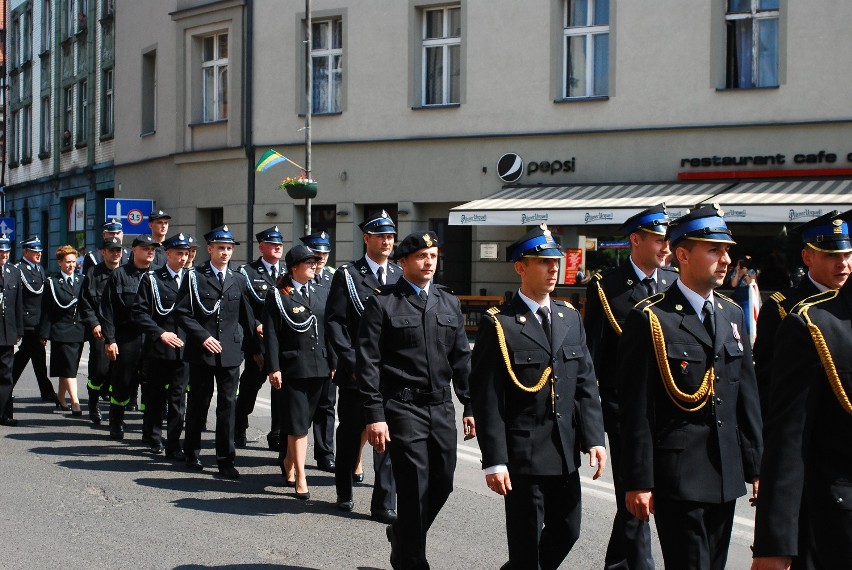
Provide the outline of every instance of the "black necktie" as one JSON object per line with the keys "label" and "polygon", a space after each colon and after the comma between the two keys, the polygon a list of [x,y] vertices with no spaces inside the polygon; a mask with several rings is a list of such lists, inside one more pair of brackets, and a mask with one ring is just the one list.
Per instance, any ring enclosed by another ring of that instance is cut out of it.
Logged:
{"label": "black necktie", "polygon": [[303,285],[300,290],[301,295],[306,299],[308,299],[308,291],[307,286]]}
{"label": "black necktie", "polygon": [[221,288],[222,287],[223,289],[224,285],[224,272],[221,272],[221,270],[218,274],[218,280]]}
{"label": "black necktie", "polygon": [[385,284],[383,267],[379,266],[376,271],[376,275],[377,279],[380,284]]}
{"label": "black necktie", "polygon": [[276,275],[277,271],[276,270],[276,266],[271,266],[270,269],[270,274],[274,282],[276,279]]}
{"label": "black necktie", "polygon": [[428,299],[428,293],[425,289],[421,289],[419,293],[419,296],[425,303]]}
{"label": "black necktie", "polygon": [[537,310],[537,314],[541,317],[541,325],[547,338],[548,344],[552,344],[551,333],[551,328],[549,314],[549,308],[542,306]]}
{"label": "black necktie", "polygon": [[647,292],[648,296],[654,295],[657,292],[655,279],[651,277],[647,277],[642,281],[644,285]]}
{"label": "black necktie", "polygon": [[705,300],[702,312],[704,316],[703,323],[705,328],[710,336],[711,340],[715,340],[715,333],[716,335],[713,313],[713,305],[709,300]]}

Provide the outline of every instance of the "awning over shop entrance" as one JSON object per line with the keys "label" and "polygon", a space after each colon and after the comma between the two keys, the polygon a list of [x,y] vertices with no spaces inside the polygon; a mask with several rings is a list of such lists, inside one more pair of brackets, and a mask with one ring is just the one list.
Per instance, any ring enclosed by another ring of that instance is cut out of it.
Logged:
{"label": "awning over shop entrance", "polygon": [[683,215],[687,209],[704,202],[718,202],[726,212],[726,218],[733,222],[795,222],[807,220],[834,208],[842,210],[852,208],[852,180],[791,180],[760,182],[735,182],[584,185],[561,186],[507,187],[488,197],[451,208],[449,219],[450,225],[529,225],[543,222],[553,225],[594,225],[617,224],[650,205],[665,202],[673,219]]}

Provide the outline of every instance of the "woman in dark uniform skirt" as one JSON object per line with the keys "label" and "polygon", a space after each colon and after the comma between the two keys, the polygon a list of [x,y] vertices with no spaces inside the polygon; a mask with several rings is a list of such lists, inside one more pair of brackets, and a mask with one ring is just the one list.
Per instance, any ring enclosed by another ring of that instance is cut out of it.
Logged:
{"label": "woman in dark uniform skirt", "polygon": [[49,375],[59,377],[57,406],[61,409],[67,409],[64,404],[66,394],[70,395],[72,416],[82,415],[77,393],[77,373],[83,346],[85,328],[81,318],[79,302],[82,292],[82,279],[75,271],[78,253],[72,246],[66,245],[56,249],[56,258],[60,267],[60,273],[49,277],[42,298],[42,319],[38,331],[43,345],[51,341],[51,351]]}
{"label": "woman in dark uniform skirt", "polygon": [[334,367],[332,353],[326,343],[323,325],[327,288],[312,286],[318,257],[304,245],[296,245],[286,253],[285,262],[288,272],[278,282],[277,287],[266,296],[262,318],[268,377],[273,387],[281,392],[276,399],[281,410],[282,430],[288,434],[283,469],[289,484],[295,486],[297,499],[310,498],[305,475],[305,464],[307,448],[307,436],[325,378],[331,374]]}

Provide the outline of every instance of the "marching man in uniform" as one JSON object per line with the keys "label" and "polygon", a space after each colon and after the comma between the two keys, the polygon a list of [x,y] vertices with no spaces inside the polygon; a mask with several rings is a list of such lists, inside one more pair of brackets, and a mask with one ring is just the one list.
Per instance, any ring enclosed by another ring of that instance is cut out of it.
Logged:
{"label": "marching man in uniform", "polygon": [[521,280],[521,286],[510,302],[491,310],[482,318],[473,352],[470,388],[486,483],[491,490],[504,497],[509,561],[503,568],[553,570],[558,568],[579,537],[581,514],[579,449],[589,454],[591,466],[598,466],[593,478],[602,475],[608,457],[604,448],[604,429],[598,388],[580,314],[571,306],[550,296],[556,285],[562,251],[545,224],[531,230],[507,248],[507,256]]}
{"label": "marching man in uniform", "polygon": [[700,206],[669,224],[668,236],[680,269],[680,278],[664,292],[652,296],[638,304],[628,316],[619,345],[617,373],[622,434],[621,461],[627,508],[634,517],[647,521],[654,513],[666,568],[723,569],[726,562],[737,498],[746,494],[745,482],[753,483],[753,497],[757,496],[762,442],[759,400],[744,314],[738,304],[714,292],[724,281],[730,262],[729,248],[734,243],[717,204]]}
{"label": "marching man in uniform", "polygon": [[23,303],[23,295],[20,270],[13,265],[8,263],[11,250],[11,242],[5,234],[0,234],[0,425],[9,426],[16,426],[18,421],[13,418],[12,394],[14,385],[13,376],[13,364],[14,348],[21,340],[24,334]]}
{"label": "marching man in uniform", "polygon": [[626,568],[632,570],[654,570],[649,523],[631,516],[624,504],[624,490],[619,479],[621,435],[619,421],[618,381],[615,368],[619,341],[624,323],[629,313],[638,302],[652,295],[666,290],[677,278],[677,272],[665,267],[670,250],[665,234],[670,220],[664,203],[649,208],[627,219],[622,226],[622,233],[628,236],[631,250],[627,260],[602,276],[595,275],[588,287],[584,320],[589,350],[593,360],[601,394],[604,423],[610,446],[609,456],[615,480],[617,509],[605,558],[605,568]]}

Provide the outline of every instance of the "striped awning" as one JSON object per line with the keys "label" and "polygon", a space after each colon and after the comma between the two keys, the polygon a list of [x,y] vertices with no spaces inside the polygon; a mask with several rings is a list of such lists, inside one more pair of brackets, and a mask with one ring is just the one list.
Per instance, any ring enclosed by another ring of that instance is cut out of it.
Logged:
{"label": "striped awning", "polygon": [[776,222],[805,221],[832,209],[852,209],[852,180],[782,180],[765,182],[739,182],[632,184],[512,187],[506,187],[486,198],[475,200],[451,209],[449,219],[450,225],[527,225],[545,222],[554,225],[593,225],[616,224],[652,205],[665,202],[672,218],[679,217],[696,204],[718,202],[726,212],[726,217],[732,222]]}

